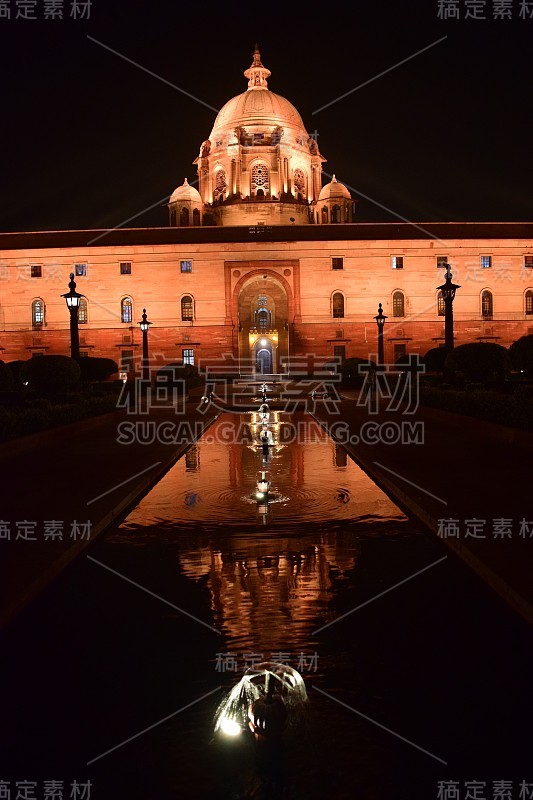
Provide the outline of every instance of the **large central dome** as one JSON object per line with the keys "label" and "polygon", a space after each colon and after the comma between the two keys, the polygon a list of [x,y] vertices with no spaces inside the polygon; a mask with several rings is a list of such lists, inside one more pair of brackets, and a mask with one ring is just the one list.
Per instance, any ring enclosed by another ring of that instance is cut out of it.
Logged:
{"label": "large central dome", "polygon": [[[322,195],[322,164],[325,160],[319,150],[316,133],[309,135],[298,111],[288,100],[268,89],[270,70],[263,65],[257,44],[251,66],[243,73],[249,82],[247,90],[229,100],[218,113],[209,137],[203,141],[197,158],[198,192],[185,182],[173,195],[169,204],[171,225],[219,225],[319,224],[329,222],[348,222],[352,220],[354,207],[347,189],[339,194],[340,184],[331,185],[327,197]],[[319,196],[321,201],[320,214],[317,207]]]}
{"label": "large central dome", "polygon": [[249,89],[243,93],[234,97],[223,106],[216,119],[209,139],[216,142],[218,137],[225,135],[239,127],[260,126],[279,126],[292,129],[295,134],[303,136],[307,142],[308,136],[302,119],[296,108],[285,98],[272,92],[265,87],[258,90]]}

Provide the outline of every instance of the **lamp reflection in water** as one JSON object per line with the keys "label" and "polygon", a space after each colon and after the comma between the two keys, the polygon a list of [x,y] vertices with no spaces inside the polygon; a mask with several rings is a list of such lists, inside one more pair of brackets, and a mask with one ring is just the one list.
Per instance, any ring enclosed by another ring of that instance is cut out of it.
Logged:
{"label": "lamp reflection in water", "polygon": [[257,475],[256,490],[256,498],[258,505],[257,510],[263,524],[267,524],[269,516],[269,493],[271,485],[270,477],[270,473],[265,470],[260,470]]}
{"label": "lamp reflection in water", "polygon": [[288,665],[271,662],[263,662],[252,668],[247,669],[243,677],[220,703],[215,716],[215,733],[230,737],[238,737],[250,729],[257,740],[279,737],[286,726],[291,727],[297,725],[304,715],[308,702],[307,694],[304,682],[300,674]]}

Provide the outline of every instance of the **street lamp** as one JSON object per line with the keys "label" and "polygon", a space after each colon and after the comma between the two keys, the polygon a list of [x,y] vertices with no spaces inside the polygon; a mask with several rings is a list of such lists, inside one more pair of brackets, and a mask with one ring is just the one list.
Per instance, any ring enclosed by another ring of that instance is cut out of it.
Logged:
{"label": "street lamp", "polygon": [[74,280],[74,273],[70,273],[69,292],[62,295],[65,299],[70,315],[70,336],[71,358],[76,360],[80,358],[79,343],[78,314],[81,300],[84,296],[76,291],[76,283]]}
{"label": "street lamp", "polygon": [[454,336],[453,313],[453,303],[457,289],[462,287],[453,283],[451,269],[449,262],[446,265],[446,276],[445,283],[437,288],[443,298],[445,307],[445,349],[449,351],[454,348]]}
{"label": "street lamp", "polygon": [[387,316],[383,314],[382,304],[379,303],[377,316],[375,318],[377,324],[378,330],[378,364],[383,365],[384,361],[384,348],[383,333],[385,321]]}
{"label": "street lamp", "polygon": [[149,327],[152,323],[147,320],[146,310],[144,307],[143,311],[142,320],[138,323],[142,332],[143,341],[142,352],[142,377],[143,381],[149,381],[150,378],[149,373],[148,350],[148,333]]}

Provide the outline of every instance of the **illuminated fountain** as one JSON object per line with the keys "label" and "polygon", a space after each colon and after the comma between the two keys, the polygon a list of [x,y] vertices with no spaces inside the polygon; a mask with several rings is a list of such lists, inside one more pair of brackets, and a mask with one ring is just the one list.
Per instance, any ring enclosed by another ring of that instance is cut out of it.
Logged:
{"label": "illuminated fountain", "polygon": [[215,717],[215,733],[230,737],[238,737],[248,730],[252,732],[257,740],[280,737],[285,727],[292,727],[300,722],[305,711],[308,700],[304,681],[299,673],[287,665],[271,662],[263,662],[252,668],[247,669],[242,679],[234,687],[218,707]]}

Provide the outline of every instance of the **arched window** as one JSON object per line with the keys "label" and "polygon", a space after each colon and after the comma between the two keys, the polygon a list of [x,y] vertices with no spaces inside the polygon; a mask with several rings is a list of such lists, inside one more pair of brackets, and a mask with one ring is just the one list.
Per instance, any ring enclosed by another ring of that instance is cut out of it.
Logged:
{"label": "arched window", "polygon": [[269,313],[267,309],[262,308],[257,311],[257,325],[259,330],[263,331],[267,331],[269,327]]}
{"label": "arched window", "polygon": [[45,308],[43,299],[37,298],[32,303],[32,325],[36,327],[40,326],[44,324],[45,316]]}
{"label": "arched window", "polygon": [[189,212],[188,208],[184,207],[181,209],[180,216],[180,225],[181,227],[185,227],[189,226]]}
{"label": "arched window", "polygon": [[220,169],[215,172],[215,184],[214,195],[215,201],[224,200],[226,196],[227,183],[226,182],[226,172],[222,169]]}
{"label": "arched window", "polygon": [[341,208],[339,205],[335,205],[332,207],[331,214],[331,222],[334,223],[341,223]]}
{"label": "arched window", "polygon": [[322,217],[321,222],[323,224],[328,224],[328,211],[327,207],[322,207],[321,213]]}
{"label": "arched window", "polygon": [[200,226],[201,222],[200,217],[200,213],[199,209],[194,209],[193,212],[193,225],[196,226]]}
{"label": "arched window", "polygon": [[132,314],[133,316],[132,307],[132,301],[131,297],[126,296],[121,301],[121,323],[132,323]]}
{"label": "arched window", "polygon": [[305,174],[303,170],[298,168],[299,169],[295,169],[293,176],[293,183],[295,190],[296,197],[299,199],[304,199],[306,196],[306,178]]}
{"label": "arched window", "polygon": [[492,293],[488,290],[484,290],[481,294],[481,310],[482,318],[490,320],[493,316],[493,297]]}
{"label": "arched window", "polygon": [[438,315],[441,316],[445,316],[445,302],[442,291],[440,289],[437,295],[437,307]]}
{"label": "arched window", "polygon": [[344,295],[340,292],[335,292],[332,297],[332,314],[333,318],[344,318]]}
{"label": "arched window", "polygon": [[269,190],[269,174],[267,165],[263,163],[257,163],[252,166],[251,173],[251,189],[252,195],[256,195],[258,196],[265,195]]}
{"label": "arched window", "polygon": [[80,299],[80,303],[78,311],[78,322],[81,324],[86,324],[88,320],[88,312],[87,299],[83,297]]}
{"label": "arched window", "polygon": [[181,299],[181,317],[182,321],[193,321],[193,300],[192,296],[188,295],[184,295]]}
{"label": "arched window", "polygon": [[173,208],[170,212],[170,225],[171,227],[175,227],[176,225],[176,210],[174,209]]}
{"label": "arched window", "polygon": [[525,294],[525,314],[529,316],[533,315],[533,290],[528,290]]}
{"label": "arched window", "polygon": [[404,295],[401,291],[397,291],[393,293],[393,317],[401,317],[405,316],[405,306]]}

